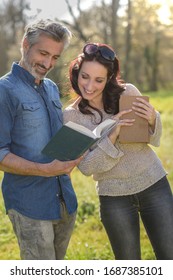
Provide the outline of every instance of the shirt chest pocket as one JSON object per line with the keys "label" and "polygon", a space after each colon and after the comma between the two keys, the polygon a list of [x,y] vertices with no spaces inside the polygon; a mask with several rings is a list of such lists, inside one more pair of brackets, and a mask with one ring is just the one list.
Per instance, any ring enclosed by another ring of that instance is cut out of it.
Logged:
{"label": "shirt chest pocket", "polygon": [[22,112],[23,126],[32,128],[31,127],[35,128],[41,125],[42,125],[43,121],[43,115],[41,107],[39,103],[37,102],[27,102],[22,104]]}

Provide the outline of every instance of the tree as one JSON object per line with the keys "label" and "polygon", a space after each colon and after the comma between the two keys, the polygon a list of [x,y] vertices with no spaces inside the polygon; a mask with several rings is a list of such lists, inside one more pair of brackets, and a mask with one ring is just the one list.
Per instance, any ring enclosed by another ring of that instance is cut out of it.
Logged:
{"label": "tree", "polygon": [[6,31],[9,36],[9,42],[13,44],[15,44],[17,39],[17,33],[19,28],[24,28],[26,24],[26,20],[25,11],[28,10],[29,10],[29,6],[26,0],[8,0],[8,1],[5,6],[4,11],[5,16],[4,21],[5,25],[4,26],[4,31]]}
{"label": "tree", "polygon": [[128,0],[127,17],[127,23],[126,32],[125,36],[126,34],[125,47],[125,54],[124,71],[124,77],[127,82],[128,78],[128,75],[130,67],[129,63],[128,63],[130,59],[130,55],[132,46],[131,47],[132,41],[131,35],[132,29],[132,22],[131,24],[132,18],[132,13],[131,0]]}
{"label": "tree", "polygon": [[3,3],[0,8],[0,24],[1,46],[0,66],[1,65],[0,71],[0,75],[2,75],[8,71],[10,66],[11,66],[11,60],[13,60],[17,58],[19,53],[18,42],[18,35],[20,34],[20,30],[23,29],[26,23],[26,18],[25,13],[29,8],[28,4],[27,4],[26,0],[8,0],[7,2],[3,2]]}
{"label": "tree", "polygon": [[[80,38],[82,40],[85,42],[87,39],[80,26],[80,24],[78,18],[74,15],[73,10],[68,0],[65,0],[65,1],[67,4],[69,12],[73,19],[73,23],[72,27],[77,31]],[[81,14],[82,10],[81,12],[80,5],[80,0],[78,0],[78,10],[80,13]]]}
{"label": "tree", "polygon": [[111,44],[114,49],[116,49],[117,45],[117,43],[116,43],[118,39],[117,40],[118,34],[117,30],[118,28],[118,12],[120,5],[120,1],[118,0],[112,0],[111,9],[112,13],[111,20]]}
{"label": "tree", "polygon": [[[173,5],[170,0],[170,17],[169,22],[163,24],[158,15],[158,11],[161,4],[153,4],[148,0],[137,0],[133,1],[129,0],[125,4],[119,0],[111,0],[108,2],[105,0],[95,3],[92,7],[84,10],[81,9],[81,0],[78,0],[78,6],[77,7],[78,15],[75,14],[73,8],[70,4],[70,0],[65,0],[72,19],[72,21],[64,21],[64,24],[68,26],[74,35],[70,47],[64,54],[54,71],[51,71],[50,75],[53,80],[63,86],[64,92],[68,92],[68,67],[71,60],[75,58],[77,54],[81,52],[84,44],[88,42],[102,42],[111,45],[115,50],[119,59],[122,72],[122,78],[129,82],[136,84],[142,91],[151,90],[157,90],[160,85],[164,86],[172,83],[172,68],[173,46],[172,33],[173,21],[173,17],[171,13],[171,8],[173,12]],[[1,57],[0,58],[1,68],[0,70],[2,75],[10,66],[10,62],[15,59],[20,55],[18,46],[24,26],[27,22],[28,18],[24,15],[29,7],[27,0],[8,0],[8,2],[1,7],[0,12]]]}

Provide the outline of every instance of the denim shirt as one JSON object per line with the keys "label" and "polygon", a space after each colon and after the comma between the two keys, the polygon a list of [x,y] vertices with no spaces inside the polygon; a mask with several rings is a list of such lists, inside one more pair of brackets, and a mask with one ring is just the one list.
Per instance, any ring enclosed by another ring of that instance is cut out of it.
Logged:
{"label": "denim shirt", "polygon": [[[1,122],[0,141],[0,162],[10,152],[25,159],[33,162],[46,163],[52,161],[40,152],[55,133],[59,130],[62,125],[62,106],[60,100],[59,91],[56,85],[50,80],[45,78],[39,86],[35,84],[35,79],[31,74],[16,63],[13,63],[11,72],[7,74],[0,79],[0,118]],[[18,175],[5,172],[2,184],[2,190],[7,213],[9,209],[14,209],[22,214],[31,218],[46,220],[60,219],[60,200],[63,196],[69,215],[77,210],[77,202],[75,193],[72,186],[71,181],[68,175],[63,175],[55,177],[29,176]]]}

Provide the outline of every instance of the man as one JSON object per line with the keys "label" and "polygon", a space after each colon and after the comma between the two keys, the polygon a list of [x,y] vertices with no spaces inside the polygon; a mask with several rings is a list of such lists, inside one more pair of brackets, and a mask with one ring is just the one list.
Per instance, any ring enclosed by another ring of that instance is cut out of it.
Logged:
{"label": "man", "polygon": [[41,153],[43,148],[55,133],[59,130],[62,125],[62,114],[58,88],[51,80],[45,77],[49,71],[53,68],[64,49],[69,44],[71,36],[70,31],[59,23],[49,20],[40,20],[27,26],[22,40],[21,49],[21,60],[17,63],[13,63],[11,71],[0,79],[0,116],[1,122],[0,145],[0,168],[4,173],[4,178],[2,184],[2,189],[6,210],[12,223],[19,244],[21,257],[23,259],[63,259],[71,236],[75,220],[75,215],[77,207],[77,201],[69,176],[64,174],[70,173],[75,166],[79,163],[80,159],[72,161],[64,162],[56,160],[52,161]]}

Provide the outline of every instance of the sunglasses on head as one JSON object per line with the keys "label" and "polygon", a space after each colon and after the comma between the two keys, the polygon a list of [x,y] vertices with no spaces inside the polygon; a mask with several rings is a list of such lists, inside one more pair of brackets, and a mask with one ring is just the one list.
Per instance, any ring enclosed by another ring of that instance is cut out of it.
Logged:
{"label": "sunglasses on head", "polygon": [[85,45],[83,49],[83,53],[86,55],[93,55],[99,52],[103,58],[109,61],[112,61],[113,62],[116,56],[114,51],[109,48],[106,46],[99,46],[96,44],[92,44],[88,43],[90,44]]}

